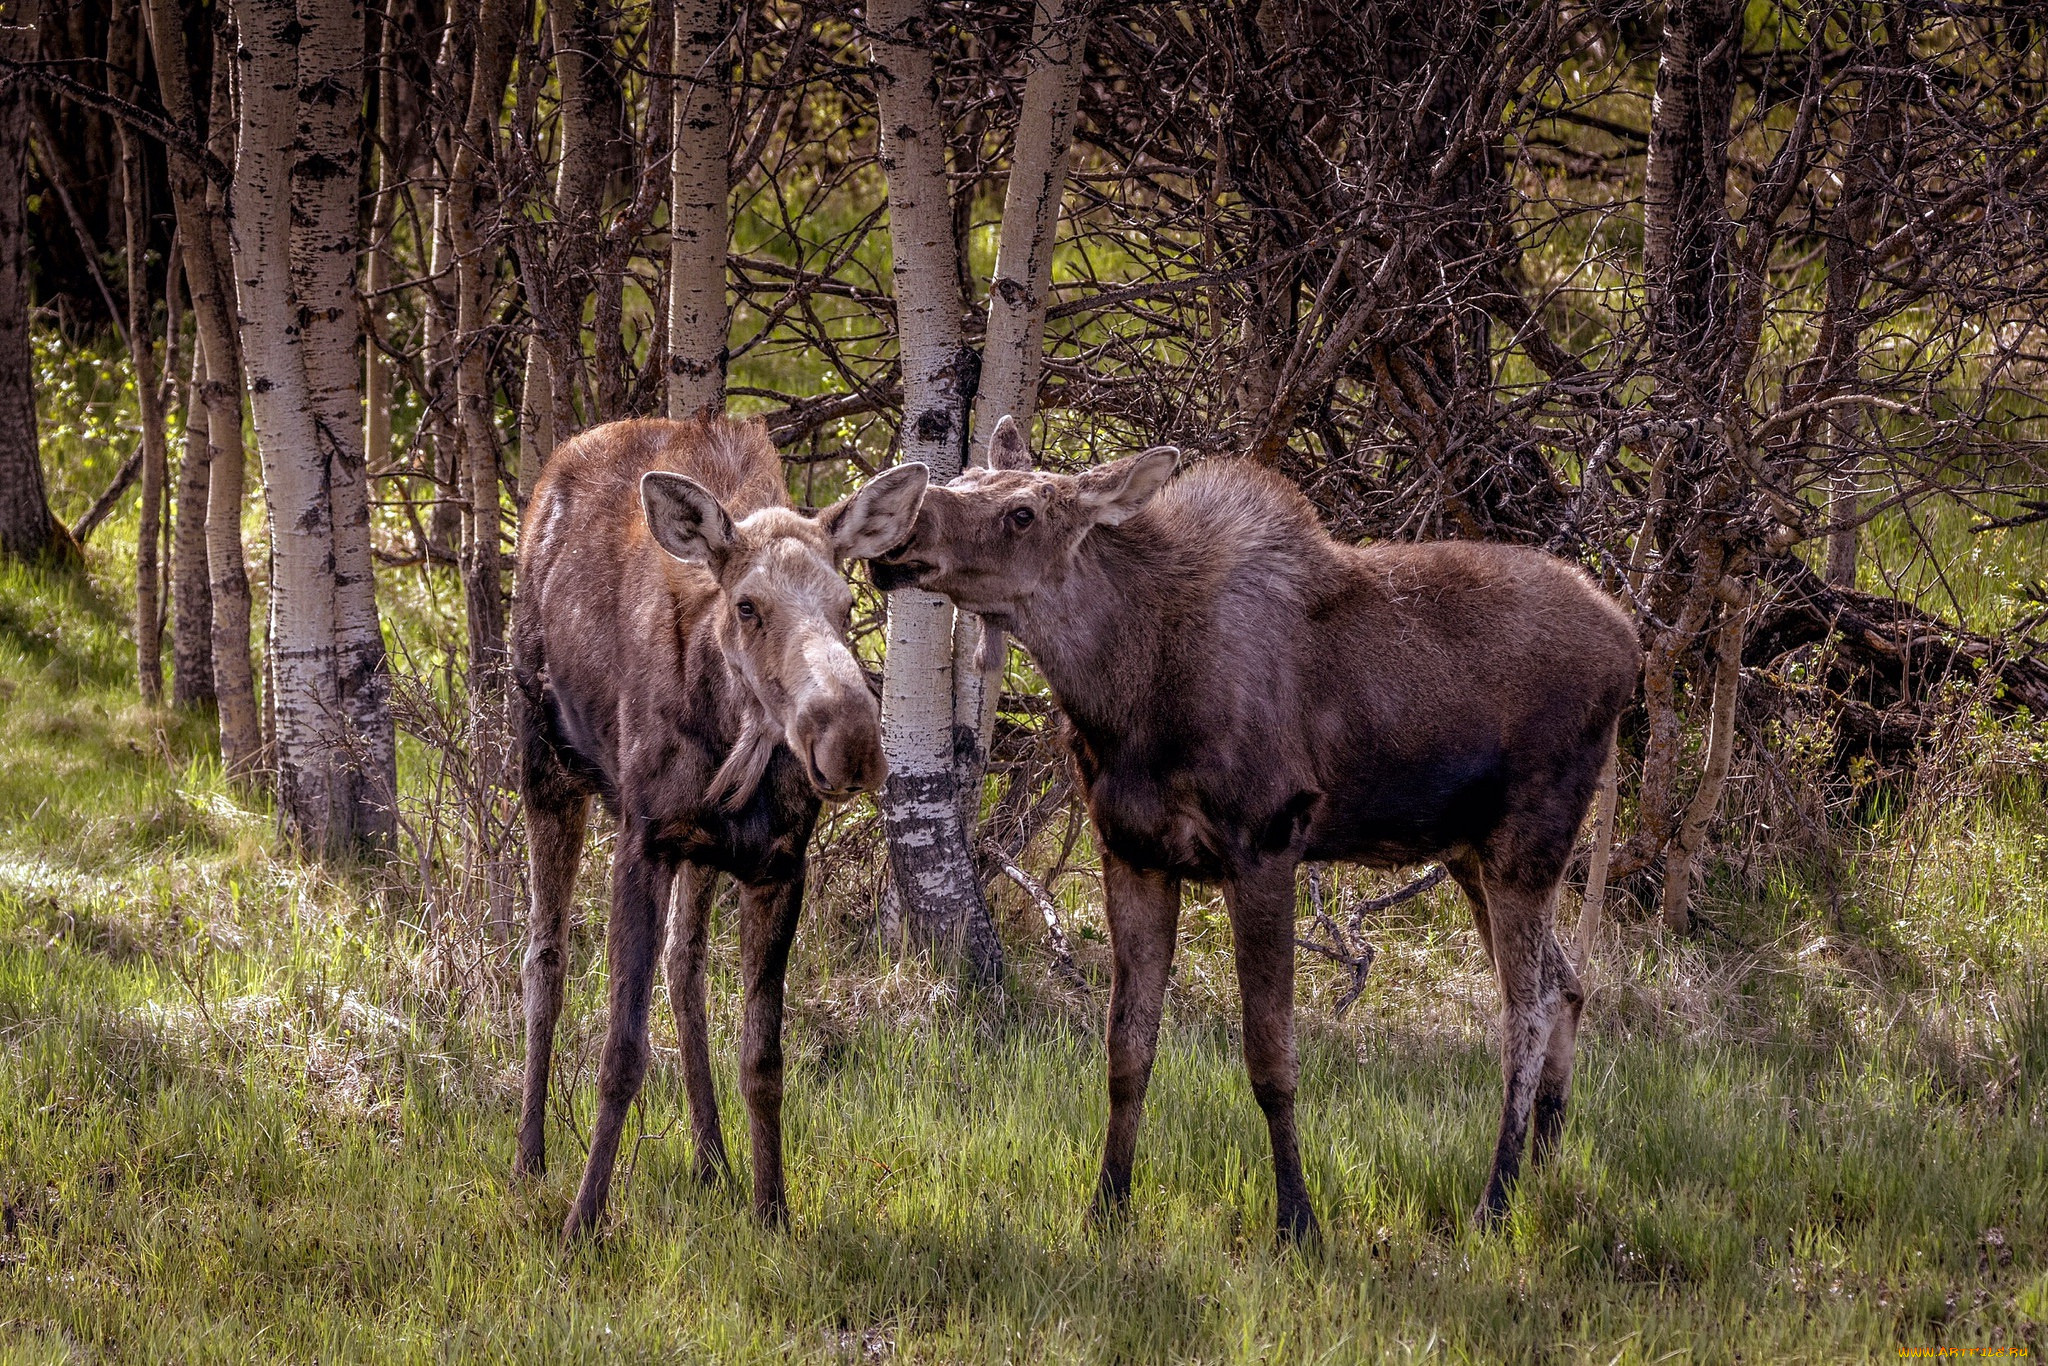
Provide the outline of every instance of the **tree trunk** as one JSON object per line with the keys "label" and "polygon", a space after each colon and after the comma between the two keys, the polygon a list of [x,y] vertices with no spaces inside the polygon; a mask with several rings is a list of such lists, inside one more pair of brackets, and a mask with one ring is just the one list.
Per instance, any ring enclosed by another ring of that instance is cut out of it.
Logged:
{"label": "tree trunk", "polygon": [[366,470],[381,476],[391,465],[391,365],[380,344],[382,329],[378,322],[389,309],[383,293],[391,283],[391,238],[396,219],[397,169],[391,162],[398,136],[394,66],[397,56],[393,37],[396,27],[388,8],[379,20],[375,96],[376,120],[374,191],[362,285],[371,332],[364,340],[363,417],[363,451]]}
{"label": "tree trunk", "polygon": [[[1025,81],[1003,207],[997,258],[989,293],[987,329],[976,399],[971,456],[974,464],[989,464],[988,439],[1000,417],[1011,415],[1028,442],[1043,367],[1045,322],[1055,245],[1079,96],[1083,49],[1094,0],[1038,0],[1031,35],[1032,64]],[[956,622],[954,652],[955,730],[961,741],[957,764],[964,820],[973,825],[1001,694],[1008,644],[1002,631],[962,612]]]}
{"label": "tree trunk", "polygon": [[468,502],[462,561],[471,689],[478,698],[498,695],[503,682],[505,617],[497,439],[492,416],[492,393],[483,333],[487,320],[487,290],[494,273],[493,252],[478,230],[477,216],[482,206],[481,173],[494,154],[498,116],[511,70],[517,14],[511,0],[485,0],[477,19],[476,45],[465,120],[455,152],[447,199],[447,227],[455,274],[456,425]]}
{"label": "tree trunk", "polygon": [[[929,0],[880,0],[870,6],[881,128],[881,157],[888,183],[892,276],[905,400],[900,436],[903,459],[926,462],[936,482],[953,478],[961,465],[961,307],[943,135],[929,32]],[[967,845],[954,760],[953,613],[945,599],[911,589],[890,594],[882,737],[890,771],[881,800],[895,893],[911,924],[930,942],[960,952],[977,981],[993,983],[1001,978],[1001,949]]]}
{"label": "tree trunk", "polygon": [[726,29],[730,14],[724,0],[676,0],[674,66],[677,80],[671,172],[668,415],[679,420],[706,408],[723,410],[728,322],[726,275],[731,118]]}
{"label": "tree trunk", "polygon": [[212,604],[207,572],[207,506],[209,494],[209,449],[205,394],[206,376],[203,351],[195,346],[184,412],[185,436],[173,526],[170,575],[173,610],[172,670],[171,696],[174,707],[193,708],[212,703],[215,698],[212,646]]}
{"label": "tree trunk", "polygon": [[[249,651],[251,606],[241,533],[245,457],[242,443],[241,360],[231,298],[225,234],[225,201],[220,187],[209,185],[198,163],[172,149],[169,158],[170,179],[187,284],[206,374],[204,385],[207,484],[204,524],[211,627],[210,651],[223,764],[232,776],[254,776],[258,765],[261,738]],[[181,9],[175,0],[149,0],[145,9],[162,101],[172,123],[189,129],[200,126]],[[224,24],[216,27],[208,147],[225,162],[232,160],[233,126],[231,90],[233,44]]]}
{"label": "tree trunk", "polygon": [[328,847],[337,852],[389,848],[395,839],[395,742],[388,668],[375,595],[364,436],[363,368],[356,357],[361,331],[356,272],[360,243],[356,202],[362,149],[362,61],[365,21],[359,0],[299,0],[297,143],[290,176],[292,296],[303,334],[302,354],[315,422],[318,455],[325,463],[331,521],[335,682],[341,743],[331,760],[339,775]]}
{"label": "tree trunk", "polygon": [[309,380],[308,341],[293,294],[292,131],[299,120],[299,46],[334,41],[335,35],[304,26],[293,0],[236,0],[240,110],[231,238],[248,382],[271,530],[269,678],[278,802],[285,827],[300,846],[321,857],[337,856],[347,847],[349,806],[336,655],[336,568],[332,479],[319,410]]}
{"label": "tree trunk", "polygon": [[1660,910],[1667,932],[1678,936],[1690,929],[1690,889],[1694,863],[1702,850],[1709,825],[1719,807],[1732,755],[1746,613],[1741,603],[1725,604],[1722,622],[1715,636],[1712,706],[1700,784],[1687,807],[1675,839],[1667,850]]}
{"label": "tree trunk", "polygon": [[1726,329],[1729,284],[1725,261],[1729,238],[1726,193],[1730,115],[1733,106],[1743,10],[1738,0],[1672,0],[1665,17],[1646,170],[1644,260],[1654,361],[1668,383],[1674,378],[1691,387],[1705,387],[1716,337]]}
{"label": "tree trunk", "polygon": [[[27,83],[15,80],[0,90],[0,556],[33,561],[59,560],[75,552],[69,536],[50,511],[40,459],[32,374],[27,269],[26,169],[31,97]],[[40,0],[17,1],[0,29],[0,53],[15,61],[33,60],[36,50]]]}
{"label": "tree trunk", "polygon": [[159,603],[161,522],[167,463],[165,424],[156,372],[147,266],[147,189],[138,137],[124,125],[117,125],[122,172],[126,268],[127,338],[141,430],[140,506],[137,536],[135,634],[139,691],[144,702],[153,705],[162,700],[161,619]]}

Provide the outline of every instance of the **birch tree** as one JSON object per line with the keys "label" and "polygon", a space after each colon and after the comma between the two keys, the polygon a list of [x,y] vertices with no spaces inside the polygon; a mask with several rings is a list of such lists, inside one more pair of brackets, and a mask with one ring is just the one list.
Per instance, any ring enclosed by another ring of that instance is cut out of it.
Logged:
{"label": "birch tree", "polygon": [[[883,166],[887,177],[893,289],[905,405],[899,438],[903,460],[926,462],[936,483],[951,479],[961,468],[962,300],[930,30],[933,21],[927,0],[880,0],[870,6]],[[1001,950],[968,847],[955,764],[953,611],[945,599],[912,589],[890,594],[883,704],[883,740],[890,771],[881,799],[894,892],[909,922],[931,941],[957,949],[978,981],[993,982],[1001,975]]]}
{"label": "birch tree", "polygon": [[[115,127],[120,158],[127,325],[125,331],[135,389],[142,455],[136,548],[134,632],[139,690],[144,702],[153,705],[161,700],[161,533],[167,475],[165,420],[154,352],[152,309],[147,270],[148,189],[140,135],[122,122]],[[109,68],[124,96],[133,98],[137,84],[134,77],[142,52],[135,15],[117,16],[110,38]],[[172,272],[166,271],[166,286],[174,286]]]}
{"label": "birch tree", "polygon": [[346,801],[336,763],[342,741],[335,663],[335,585],[332,492],[292,293],[291,186],[292,130],[297,120],[299,17],[294,0],[237,0],[239,123],[231,240],[248,383],[272,533],[268,678],[274,727],[278,803],[287,828],[302,846],[318,854],[339,853],[339,809]]}
{"label": "birch tree", "polygon": [[353,0],[238,0],[240,116],[232,242],[248,378],[272,530],[270,678],[279,805],[287,826],[303,848],[331,858],[388,836],[391,821],[390,724],[382,687],[381,637],[373,648],[364,637],[377,634],[360,446],[359,375],[354,357],[355,193],[360,138],[362,18]]}
{"label": "birch tree", "polygon": [[445,208],[456,300],[455,333],[459,351],[454,364],[457,438],[468,505],[464,528],[462,567],[472,693],[485,709],[502,689],[505,658],[505,611],[500,519],[501,505],[497,438],[492,416],[492,389],[483,342],[489,284],[494,274],[495,252],[477,227],[484,200],[482,178],[495,153],[499,115],[511,70],[519,9],[509,0],[485,0],[476,15],[475,44],[464,121],[454,151]]}
{"label": "birch tree", "polygon": [[206,517],[209,492],[209,447],[204,390],[206,375],[203,351],[195,346],[182,410],[184,427],[172,537],[169,578],[172,597],[172,657],[171,700],[174,707],[191,708],[213,703],[215,697],[212,648],[212,605],[206,558]]}
{"label": "birch tree", "polygon": [[726,275],[731,118],[726,33],[731,15],[725,0],[676,0],[674,66],[676,84],[671,171],[668,415],[680,419],[707,408],[723,408],[728,326]]}
{"label": "birch tree", "polygon": [[[183,263],[206,378],[200,387],[206,437],[205,541],[211,628],[210,654],[223,764],[231,775],[254,776],[259,761],[261,741],[250,653],[251,604],[241,531],[244,491],[240,347],[236,328],[225,224],[225,192],[186,147],[169,149],[169,173]],[[181,8],[176,0],[146,0],[146,17],[162,101],[172,123],[188,130],[201,126]],[[217,165],[231,163],[235,128],[229,96],[233,47],[226,24],[216,24],[207,150]],[[200,405],[190,405],[188,421]]]}
{"label": "birch tree", "polygon": [[337,849],[388,848],[395,837],[395,739],[389,704],[389,673],[375,594],[364,434],[363,370],[358,368],[357,348],[362,339],[356,275],[362,245],[356,205],[362,147],[364,15],[359,0],[300,0],[295,154],[291,175],[291,290],[303,331],[303,356],[313,408],[317,457],[325,462],[331,522],[336,699],[343,748],[333,757],[340,777],[341,802],[329,843]]}
{"label": "birch tree", "polygon": [[[987,326],[970,448],[974,464],[991,464],[990,439],[1001,417],[1011,416],[1028,442],[1043,367],[1045,326],[1055,245],[1078,106],[1086,32],[1096,0],[1040,0],[1034,10],[1029,59],[1002,212],[998,250],[987,302]],[[954,658],[955,732],[963,741],[958,763],[963,819],[972,829],[1000,697],[1008,643],[1000,630],[962,612],[956,624]]]}

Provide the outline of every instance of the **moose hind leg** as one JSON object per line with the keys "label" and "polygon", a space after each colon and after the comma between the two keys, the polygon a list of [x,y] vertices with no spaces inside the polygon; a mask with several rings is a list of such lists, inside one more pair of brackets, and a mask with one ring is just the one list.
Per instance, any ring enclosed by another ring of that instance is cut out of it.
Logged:
{"label": "moose hind leg", "polygon": [[1560,983],[1561,1003],[1552,1018],[1548,1041],[1534,1096],[1531,1141],[1531,1163],[1539,1166],[1553,1154],[1562,1135],[1570,1093],[1576,1037],[1584,1002],[1583,987],[1553,932],[1546,932],[1542,937],[1546,979]]}
{"label": "moose hind leg", "polygon": [[627,1112],[643,1084],[649,1058],[648,1019],[656,961],[660,953],[664,899],[671,882],[671,870],[649,857],[636,830],[621,828],[613,871],[613,896],[607,946],[610,1018],[598,1078],[599,1108],[584,1174],[564,1227],[565,1242],[593,1229],[603,1214]]}
{"label": "moose hind leg", "polygon": [[1565,981],[1554,970],[1563,962],[1548,921],[1552,891],[1529,892],[1495,878],[1488,881],[1488,902],[1494,942],[1494,964],[1502,997],[1501,1044],[1504,1091],[1498,1136],[1492,1164],[1476,1219],[1481,1226],[1491,1226],[1504,1215],[1521,1166],[1540,1078],[1551,1048],[1554,1027],[1566,1010]]}
{"label": "moose hind leg", "polygon": [[1294,929],[1294,864],[1290,861],[1226,883],[1225,892],[1233,930],[1235,958],[1242,1000],[1245,1061],[1253,1093],[1267,1120],[1274,1168],[1278,1237],[1287,1242],[1314,1241],[1318,1231],[1300,1160],[1295,1115],[1298,1064],[1293,1024],[1295,952]]}
{"label": "moose hind leg", "polygon": [[566,965],[566,923],[586,830],[588,798],[549,805],[529,798],[526,804],[531,888],[529,939],[522,970],[526,1033],[526,1059],[515,1173],[537,1177],[545,1170],[545,1116],[551,1067],[552,1042],[562,1005]]}
{"label": "moose hind leg", "polygon": [[692,1127],[695,1174],[707,1185],[729,1174],[730,1168],[722,1134],[710,1063],[706,986],[706,961],[709,917],[717,885],[717,872],[709,866],[687,863],[681,867],[673,892],[665,960],[665,976],[676,1027]]}
{"label": "moose hind leg", "polygon": [[741,947],[745,994],[740,1086],[748,1110],[753,1168],[753,1204],[757,1219],[772,1225],[786,1225],[789,1216],[783,1165],[781,1111],[784,1092],[784,1059],[781,1039],[787,964],[802,904],[804,879],[801,869],[790,881],[744,886],[741,898]]}
{"label": "moose hind leg", "polygon": [[1114,1220],[1128,1208],[1137,1134],[1156,1051],[1164,997],[1175,948],[1180,898],[1180,880],[1162,872],[1138,870],[1105,852],[1103,862],[1106,913],[1112,945],[1112,986],[1106,1034],[1110,1110],[1101,1169],[1090,1217],[1099,1224]]}

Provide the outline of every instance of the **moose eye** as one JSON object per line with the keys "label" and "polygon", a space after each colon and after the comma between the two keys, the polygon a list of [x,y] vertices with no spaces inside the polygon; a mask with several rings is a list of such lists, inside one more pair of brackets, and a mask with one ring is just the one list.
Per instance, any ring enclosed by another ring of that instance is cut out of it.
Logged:
{"label": "moose eye", "polygon": [[736,606],[737,613],[742,621],[752,622],[758,619],[758,613],[754,602],[749,599],[741,599]]}
{"label": "moose eye", "polygon": [[1029,507],[1022,506],[1011,509],[1005,516],[1008,523],[1014,530],[1022,531],[1028,528],[1035,520],[1035,512]]}

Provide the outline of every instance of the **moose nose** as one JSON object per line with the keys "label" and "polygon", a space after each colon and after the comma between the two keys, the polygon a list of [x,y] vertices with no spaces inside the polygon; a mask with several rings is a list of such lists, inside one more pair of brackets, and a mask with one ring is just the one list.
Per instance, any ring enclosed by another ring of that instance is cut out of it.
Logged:
{"label": "moose nose", "polygon": [[805,766],[809,780],[822,797],[842,801],[860,791],[879,792],[888,772],[882,749],[878,707],[863,687],[857,694],[843,693],[802,708],[790,730],[794,748]]}

